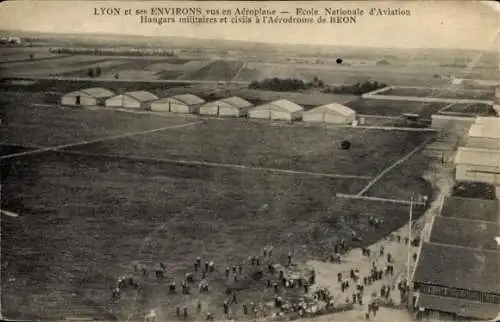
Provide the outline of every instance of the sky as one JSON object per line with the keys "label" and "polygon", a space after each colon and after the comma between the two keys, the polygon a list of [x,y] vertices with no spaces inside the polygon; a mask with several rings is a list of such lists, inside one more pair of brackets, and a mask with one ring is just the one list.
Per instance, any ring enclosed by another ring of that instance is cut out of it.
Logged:
{"label": "sky", "polygon": [[[475,1],[367,1],[268,2],[176,1],[85,1],[14,0],[0,3],[0,29],[68,33],[103,33],[157,36],[180,36],[209,39],[241,40],[274,43],[409,48],[453,48],[499,50],[500,11],[494,9],[495,3],[489,1],[488,5]],[[296,8],[339,8],[352,9],[359,8],[367,11],[371,8],[398,8],[411,10],[411,16],[370,16],[366,14],[358,19],[356,24],[317,24],[313,25],[285,24],[225,24],[206,25],[167,24],[160,26],[153,24],[140,24],[138,16],[94,16],[94,8],[113,7],[137,9],[155,7],[181,7],[195,6],[203,9],[214,8],[254,8],[263,7],[294,12]]]}

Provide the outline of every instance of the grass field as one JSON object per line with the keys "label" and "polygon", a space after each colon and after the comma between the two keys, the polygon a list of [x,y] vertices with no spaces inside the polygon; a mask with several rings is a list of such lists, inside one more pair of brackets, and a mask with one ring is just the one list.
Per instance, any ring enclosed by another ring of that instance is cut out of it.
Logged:
{"label": "grass field", "polygon": [[[320,172],[373,176],[420,144],[428,135],[423,133],[351,129],[306,128],[298,126],[271,126],[246,120],[206,120],[202,124],[145,135],[93,144],[64,153],[45,153],[2,162],[2,208],[21,213],[18,219],[7,217],[2,224],[2,295],[4,314],[10,317],[54,319],[76,316],[139,321],[150,308],[158,306],[163,316],[172,319],[175,305],[188,305],[193,313],[193,305],[199,300],[220,318],[224,289],[229,286],[239,289],[239,302],[272,300],[272,291],[248,277],[250,265],[244,265],[245,273],[239,283],[228,282],[220,273],[222,266],[240,263],[251,255],[257,255],[269,242],[275,246],[273,261],[281,261],[291,249],[296,259],[326,258],[339,238],[349,238],[352,228],[363,236],[363,242],[353,243],[355,247],[370,243],[407,222],[407,207],[380,203],[336,199],[336,193],[356,193],[366,185],[367,179],[328,178],[199,165],[181,165],[170,162],[133,160],[127,157],[138,156],[182,160],[205,161]],[[160,127],[178,122],[177,118],[163,118],[130,114],[23,107],[17,101],[3,109],[5,124],[1,134],[3,144],[53,145],[113,134]],[[218,272],[209,278],[212,292],[202,297],[195,289],[192,296],[167,295],[166,282],[158,284],[151,278],[140,281],[141,291],[126,293],[119,303],[111,303],[110,293],[118,277],[130,270],[134,262],[139,261],[151,267],[161,261],[167,265],[167,277],[178,282],[184,273],[190,270],[196,255],[215,261]],[[374,186],[373,194],[405,199],[410,192],[430,189],[416,179],[427,165],[415,162],[410,177],[395,175]],[[378,229],[368,226],[366,214],[382,218],[385,223]],[[346,138],[352,142],[351,151],[340,150],[339,143]],[[123,157],[89,156],[75,150],[100,154],[119,154]],[[20,150],[16,147],[3,146],[2,154]],[[241,317],[241,308],[235,314]]]}
{"label": "grass field", "polygon": [[[149,308],[158,307],[163,314],[173,318],[173,309],[176,304],[189,306],[192,313],[195,299],[199,299],[220,318],[224,290],[227,286],[240,288],[239,301],[270,300],[273,294],[260,283],[246,281],[241,285],[227,284],[220,274],[209,280],[213,292],[200,298],[197,291],[190,297],[168,296],[165,283],[157,284],[151,279],[141,280],[142,292],[128,294],[117,304],[111,304],[110,294],[117,277],[131,270],[132,263],[139,261],[151,267],[161,261],[166,264],[168,276],[177,280],[190,269],[196,256],[214,260],[220,272],[223,265],[240,263],[252,254],[258,254],[267,243],[275,245],[275,257],[282,258],[290,248],[298,259],[326,257],[335,241],[350,234],[350,229],[337,223],[340,215],[349,219],[348,227],[362,233],[366,243],[384,235],[405,222],[407,210],[403,207],[357,202],[342,208],[342,201],[332,198],[338,191],[355,193],[364,183],[355,181],[329,180],[226,171],[219,169],[190,169],[161,165],[107,161],[64,155],[47,155],[18,161],[17,169],[24,169],[5,178],[2,208],[15,210],[23,214],[18,220],[6,219],[3,225],[3,313],[11,317],[54,319],[75,316],[139,320]],[[380,230],[369,228],[363,216],[357,217],[358,212],[383,218],[386,222]]]}
{"label": "grass field", "polygon": [[348,102],[346,105],[354,110],[359,114],[390,116],[400,116],[404,113],[415,113],[425,117],[430,117],[431,114],[435,113],[449,104],[443,103],[428,103],[404,101],[383,100],[375,99],[359,99]]}
{"label": "grass field", "polygon": [[[3,108],[0,114],[3,124],[0,130],[0,143],[34,146],[53,146],[72,143],[114,135],[148,130],[183,123],[182,118],[165,118],[147,115],[142,115],[123,113],[106,110],[96,111],[91,113],[87,110],[50,108],[51,107],[30,107],[28,102],[23,101],[23,96],[14,99],[10,98],[9,102],[3,104]],[[7,96],[3,96],[1,100],[6,100]]]}
{"label": "grass field", "polygon": [[[306,128],[299,125],[292,127],[271,126],[242,119],[243,120],[208,120],[188,128],[173,129],[167,132],[154,133],[146,136],[121,139],[87,146],[84,150],[96,153],[103,153],[160,158],[170,158],[182,160],[194,160],[287,169],[354,175],[373,175],[411,150],[425,139],[427,135],[422,133],[387,131],[368,131],[346,128],[323,129],[319,128]],[[350,140],[352,148],[347,151],[340,148],[341,140]],[[369,156],[369,166],[363,160]]]}
{"label": "grass field", "polygon": [[494,93],[490,91],[472,90],[467,90],[453,89],[447,88],[449,89],[441,88],[443,89],[429,88],[391,88],[387,90],[377,93],[378,95],[399,96],[422,97],[448,98],[457,99],[465,99],[488,100],[493,100]]}

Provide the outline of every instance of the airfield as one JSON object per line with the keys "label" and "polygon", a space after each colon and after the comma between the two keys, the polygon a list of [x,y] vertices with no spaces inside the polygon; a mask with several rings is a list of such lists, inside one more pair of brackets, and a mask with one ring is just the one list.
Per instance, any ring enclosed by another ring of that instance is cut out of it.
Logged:
{"label": "airfield", "polygon": [[[176,320],[174,306],[193,306],[199,301],[219,314],[226,287],[238,288],[240,302],[269,302],[274,294],[264,286],[265,281],[254,282],[248,276],[236,284],[222,277],[223,266],[241,263],[260,253],[268,245],[273,245],[276,261],[285,261],[288,252],[293,252],[295,261],[325,260],[342,238],[350,241],[352,230],[364,238],[350,244],[355,248],[368,246],[408,222],[408,206],[404,204],[340,198],[337,194],[354,194],[402,201],[414,194],[434,196],[433,186],[422,178],[431,159],[419,150],[436,137],[432,131],[412,131],[390,126],[403,112],[429,116],[442,111],[473,114],[479,112],[469,105],[368,100],[355,96],[313,92],[281,93],[248,89],[249,82],[270,77],[310,79],[316,76],[328,84],[349,84],[370,80],[405,86],[430,87],[435,91],[395,91],[393,95],[485,98],[484,93],[451,90],[448,82],[435,77],[437,65],[394,62],[389,66],[369,62],[340,66],[325,58],[320,63],[308,58],[286,59],[276,55],[182,53],[177,57],[133,57],[53,54],[44,48],[6,48],[0,64],[1,77],[33,78],[29,85],[2,84],[2,125],[0,132],[2,187],[1,207],[20,214],[18,218],[2,217],[2,293],[3,315],[15,318],[58,320],[76,316],[112,320],[141,320],[151,307],[158,307],[168,319]],[[236,119],[205,118],[189,116],[127,113],[118,111],[56,108],[43,92],[67,92],[90,84],[120,90],[146,89],[162,95],[187,92],[212,99],[233,95],[241,96],[256,104],[285,97],[308,108],[333,101],[342,103],[390,128],[316,126]],[[209,280],[212,292],[188,296],[168,294],[167,281],[180,281],[198,256],[215,262],[219,272]],[[160,261],[166,265],[166,281],[158,282],[152,277],[142,281],[141,290],[127,293],[119,303],[111,303],[111,292],[120,276],[132,271],[137,262],[154,268]],[[489,66],[477,66],[471,77],[493,77]],[[99,79],[86,79],[87,69],[101,66],[102,73]],[[368,224],[370,216],[384,223],[377,229]],[[454,73],[457,67],[439,67],[440,74]],[[343,150],[340,146],[345,139],[352,143],[351,149]],[[421,216],[425,208],[415,209],[414,218]]]}

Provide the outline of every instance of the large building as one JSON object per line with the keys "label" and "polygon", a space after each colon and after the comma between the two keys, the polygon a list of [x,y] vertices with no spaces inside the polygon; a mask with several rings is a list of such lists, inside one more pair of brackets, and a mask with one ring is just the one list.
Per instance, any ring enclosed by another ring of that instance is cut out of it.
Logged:
{"label": "large building", "polygon": [[331,103],[314,108],[303,113],[303,120],[306,122],[320,122],[336,124],[352,124],[356,119],[356,115],[355,111],[343,105],[336,103]]}
{"label": "large building", "polygon": [[151,110],[154,111],[191,114],[197,113],[199,111],[199,107],[205,103],[203,99],[195,95],[191,94],[181,94],[161,99],[152,103],[151,106]]}
{"label": "large building", "polygon": [[494,150],[476,149],[464,147],[459,147],[455,157],[455,179],[458,181],[468,181],[489,183],[496,186],[500,186],[500,150]]}
{"label": "large building", "polygon": [[486,320],[496,317],[500,311],[500,272],[498,268],[500,259],[500,247],[495,240],[500,231],[499,205],[497,200],[476,199],[457,197],[446,197],[444,201],[440,214],[433,219],[429,240],[423,244],[418,256],[416,268],[412,280],[415,299],[415,306],[426,315],[442,320],[450,317]]}
{"label": "large building", "polygon": [[302,118],[303,108],[299,105],[294,103],[287,100],[282,99],[264,104],[256,107],[250,110],[248,114],[250,118],[266,119],[275,120],[289,120],[287,121],[299,120]]}
{"label": "large building", "polygon": [[103,88],[90,88],[86,89],[82,89],[68,93],[62,96],[61,101],[61,105],[66,106],[72,106],[76,107],[83,106],[104,106],[105,100],[115,95],[115,93],[107,89]]}
{"label": "large building", "polygon": [[495,150],[500,150],[500,121],[495,120],[499,118],[480,118],[470,127],[469,132],[467,138],[467,146],[473,148]]}
{"label": "large building", "polygon": [[200,107],[199,115],[223,116],[238,117],[242,117],[247,116],[248,112],[253,106],[251,103],[239,97],[234,96],[223,99],[207,103]]}
{"label": "large building", "polygon": [[431,230],[429,241],[433,243],[442,244],[449,244],[464,247],[486,250],[500,250],[500,248],[495,239],[495,238],[500,236],[500,223],[496,222],[473,220],[461,218],[437,216],[434,220]]}
{"label": "large building", "polygon": [[461,246],[426,242],[423,243],[416,270],[413,278],[414,288],[416,295],[416,306],[422,311],[428,311],[428,314],[437,318],[442,318],[442,315],[456,318],[491,319],[497,316],[500,311],[500,270],[498,269],[500,261],[500,251],[469,248]]}
{"label": "large building", "polygon": [[106,107],[122,108],[129,109],[134,109],[149,110],[152,102],[159,99],[157,96],[147,91],[132,91],[128,92],[114,96],[106,100],[105,103]]}

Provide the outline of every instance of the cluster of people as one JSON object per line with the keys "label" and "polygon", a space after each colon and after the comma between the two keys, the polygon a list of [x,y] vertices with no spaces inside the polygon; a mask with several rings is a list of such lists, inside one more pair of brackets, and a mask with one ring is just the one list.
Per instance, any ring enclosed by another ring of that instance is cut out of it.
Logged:
{"label": "cluster of people", "polygon": [[[334,300],[327,290],[318,290],[314,291],[314,303],[307,303],[303,298],[296,303],[288,303],[282,298],[284,289],[296,289],[303,294],[308,294],[311,286],[316,283],[316,274],[313,269],[308,276],[291,276],[283,266],[274,264],[271,259],[272,247],[264,249],[260,256],[250,256],[246,262],[227,266],[217,269],[213,260],[203,261],[201,257],[197,257],[193,263],[191,272],[186,272],[181,283],[182,294],[192,294],[191,285],[198,281],[198,289],[200,294],[210,292],[209,281],[218,272],[224,273],[216,278],[225,277],[227,283],[237,283],[248,278],[255,280],[265,279],[268,288],[273,290],[274,296],[274,308],[278,310],[278,316],[293,312],[301,316],[317,307],[317,301],[324,302],[327,307],[333,307]],[[346,296],[346,304],[363,305],[365,288],[380,280],[385,276],[394,276],[393,259],[391,253],[385,251],[384,246],[380,246],[379,255],[387,258],[385,270],[378,267],[376,262],[372,262],[372,266],[368,275],[362,276],[359,269],[351,268],[346,279],[342,273],[338,273],[337,278],[343,294],[353,287],[352,297]],[[252,315],[256,317],[261,307],[252,302],[248,304],[239,299],[235,287],[227,286],[225,293],[226,298],[221,305],[221,313],[228,319],[237,311],[242,310],[243,315]],[[127,287],[138,288],[138,280],[131,276],[119,278],[117,286],[113,292],[113,298],[118,300],[121,290]],[[335,252],[330,257],[330,262],[341,263],[341,255],[350,249],[343,238],[334,248]],[[166,267],[160,262],[154,270],[155,278],[160,281],[165,278]],[[379,308],[378,298],[374,299],[369,303],[367,316],[376,315]],[[176,306],[175,315],[180,318],[188,318],[190,313],[187,306]],[[389,300],[392,288],[388,285],[382,285],[380,291],[380,299]],[[148,271],[145,265],[135,265],[136,275],[148,276]],[[398,288],[403,299],[406,295],[408,290],[405,282],[400,282]],[[177,294],[176,280],[171,281],[168,285],[169,294]],[[294,266],[292,253],[288,253],[286,266],[290,267]],[[372,252],[369,248],[362,248],[362,255],[371,258]],[[215,316],[214,312],[205,312],[207,321],[214,320]],[[203,314],[202,305],[199,301],[195,309],[198,315]],[[401,236],[393,235],[389,238],[402,242]],[[373,219],[370,224],[375,226],[381,223],[377,220]],[[404,242],[409,244],[410,240],[407,237]],[[357,239],[353,233],[353,241]],[[241,309],[235,309],[238,305]]]}
{"label": "cluster of people", "polygon": [[138,281],[132,275],[128,275],[126,276],[120,276],[117,280],[116,287],[113,289],[112,294],[112,299],[115,301],[119,300],[123,291],[130,287],[134,289],[138,289]]}
{"label": "cluster of people", "polygon": [[[286,267],[273,263],[271,259],[272,253],[272,247],[266,247],[260,256],[250,256],[246,262],[227,266],[221,269],[217,269],[214,261],[204,261],[199,257],[193,262],[192,271],[186,273],[181,283],[181,293],[185,295],[192,294],[192,285],[197,281],[200,294],[210,292],[209,279],[218,279],[221,275],[213,275],[220,271],[229,285],[226,289],[224,294],[226,298],[223,302],[221,308],[225,318],[231,318],[232,314],[240,310],[235,308],[240,305],[244,315],[257,315],[260,309],[254,302],[248,303],[241,302],[235,289],[231,285],[249,277],[254,280],[260,280],[266,277],[267,287],[273,290],[275,295],[275,306],[282,312],[299,309],[297,305],[288,305],[281,297],[281,289],[294,289],[308,294],[310,285],[315,284],[316,276],[314,271],[310,272],[309,276],[305,277],[289,276]],[[138,288],[138,282],[136,278],[128,277],[119,279],[118,287],[113,292],[113,299],[119,299],[119,290],[129,285]],[[166,276],[166,267],[160,262],[153,270],[156,281],[161,282]],[[192,313],[189,307],[178,305],[175,309],[175,317],[187,319]],[[147,267],[143,264],[136,264],[134,268],[136,276],[146,278],[150,275]],[[179,293],[176,282],[173,278],[168,284],[168,293],[172,295]],[[293,266],[293,254],[288,252],[286,266]],[[205,312],[206,321],[214,320],[215,316],[214,312]],[[196,313],[201,316],[203,312],[202,302],[197,302]],[[148,319],[153,321],[156,314],[151,310]]]}

